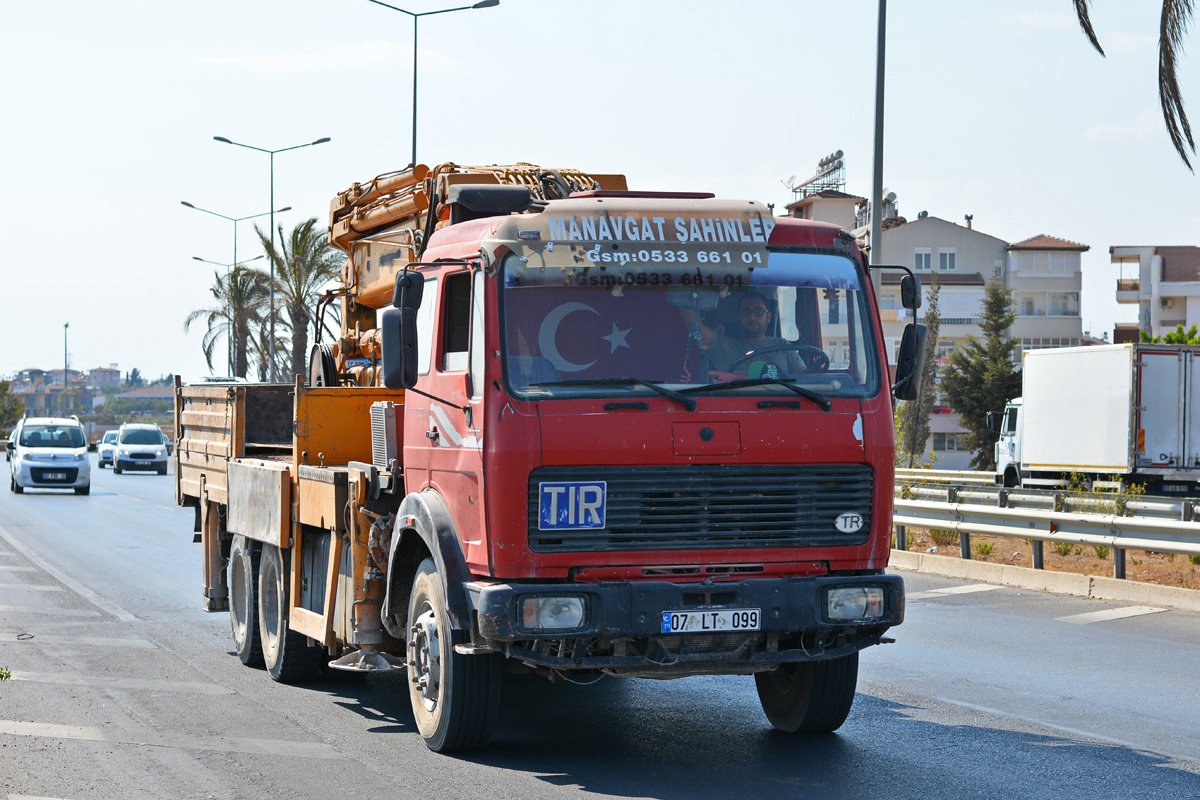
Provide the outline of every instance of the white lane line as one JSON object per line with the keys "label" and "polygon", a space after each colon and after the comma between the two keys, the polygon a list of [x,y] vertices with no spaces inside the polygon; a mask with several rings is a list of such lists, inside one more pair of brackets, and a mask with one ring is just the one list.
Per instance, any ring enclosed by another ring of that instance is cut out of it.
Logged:
{"label": "white lane line", "polygon": [[47,585],[17,584],[0,584],[0,590],[16,590],[20,589],[24,590],[46,592],[54,592],[63,591],[63,587],[59,586]]}
{"label": "white lane line", "polygon": [[933,597],[942,597],[963,594],[967,594],[990,591],[1000,589],[1000,586],[985,584],[970,584],[968,585],[947,587],[940,589],[909,593],[905,596],[907,600],[916,600],[925,599]]}
{"label": "white lane line", "polygon": [[1125,607],[1071,615],[1055,618],[1055,621],[1066,622],[1076,624],[1089,624],[1163,612],[1167,611],[1167,608],[1143,606],[1130,606]]}
{"label": "white lane line", "polygon": [[33,572],[37,570],[34,567],[22,566],[8,566],[0,565],[0,571],[7,572]]}
{"label": "white lane line", "polygon": [[34,796],[19,794],[8,794],[6,796],[7,800],[65,800],[62,798],[56,798],[40,796]]}
{"label": "white lane line", "polygon": [[14,552],[5,550],[0,550],[0,557],[5,556],[13,556],[17,555]]}
{"label": "white lane line", "polygon": [[[98,594],[64,573],[24,545],[2,526],[0,526],[0,538],[6,541],[8,545],[56,579],[93,604],[124,622],[139,622],[137,617]],[[32,571],[33,567],[7,568]]]}
{"label": "white lane line", "polygon": [[328,744],[316,742],[301,742],[282,740],[241,738],[218,736],[201,736],[155,731],[129,731],[105,728],[0,720],[0,734],[20,736],[56,738],[210,751],[307,758],[338,759],[344,757]]}
{"label": "white lane line", "polygon": [[40,614],[56,616],[91,617],[100,617],[100,612],[91,610],[79,610],[59,608],[43,607],[14,606],[0,605],[0,613],[33,614]]}
{"label": "white lane line", "polygon": [[11,674],[12,680],[99,688],[133,690],[146,690],[171,693],[214,695],[232,694],[233,690],[220,685],[203,683],[145,679],[112,678],[108,677],[29,672],[13,670]]}
{"label": "white lane line", "polygon": [[54,634],[35,634],[20,633],[16,634],[0,633],[0,643],[15,642],[40,644],[73,645],[143,649],[156,649],[156,645],[146,640],[138,638],[127,638],[71,636]]}

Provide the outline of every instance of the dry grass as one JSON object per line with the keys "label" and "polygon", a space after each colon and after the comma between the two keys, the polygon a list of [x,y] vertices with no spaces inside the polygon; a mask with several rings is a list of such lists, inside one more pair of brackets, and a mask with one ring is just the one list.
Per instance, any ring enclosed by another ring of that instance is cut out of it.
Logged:
{"label": "dry grass", "polygon": [[[1186,556],[1179,555],[1128,550],[1126,554],[1126,579],[1149,583],[1200,590],[1200,567]],[[1045,570],[1099,576],[1113,576],[1113,564],[1111,552],[1099,555],[1091,545],[1075,545],[1063,556],[1048,542],[1043,546]],[[994,563],[1032,567],[1032,547],[1028,540],[1008,537],[971,535],[972,559]],[[956,534],[950,544],[935,544],[928,529],[909,527],[906,531],[907,550],[923,553],[936,546],[936,555],[958,558],[962,556]],[[985,555],[980,552],[987,549],[976,547],[981,543],[991,546],[992,550]],[[938,535],[938,539],[945,541],[945,537]]]}

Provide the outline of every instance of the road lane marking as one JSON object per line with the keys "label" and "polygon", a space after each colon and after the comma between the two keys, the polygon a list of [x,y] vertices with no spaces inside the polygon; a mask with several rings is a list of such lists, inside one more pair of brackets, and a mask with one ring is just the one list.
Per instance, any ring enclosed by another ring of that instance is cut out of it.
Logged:
{"label": "road lane marking", "polygon": [[1164,612],[1168,610],[1166,608],[1145,606],[1130,606],[1125,607],[1071,615],[1055,618],[1055,621],[1067,622],[1074,624],[1088,624]]}
{"label": "road lane marking", "polygon": [[102,647],[119,647],[141,649],[156,649],[156,645],[146,640],[138,638],[92,637],[51,634],[14,634],[0,633],[0,643],[11,642],[30,642],[36,644],[55,644],[80,645]]}
{"label": "road lane marking", "polygon": [[968,594],[996,590],[1003,587],[987,584],[969,584],[906,594],[906,599],[911,600],[917,600],[938,597],[943,597],[964,594]]}
{"label": "road lane marking", "polygon": [[37,570],[34,567],[24,566],[10,566],[0,565],[0,571],[9,572],[33,572]]}
{"label": "road lane marking", "polygon": [[342,755],[326,743],[216,736],[201,736],[155,731],[136,731],[55,724],[0,720],[0,734],[19,736],[40,737],[187,749],[275,756],[291,756],[303,758],[342,759]]}
{"label": "road lane marking", "polygon": [[215,695],[232,694],[234,690],[215,684],[146,679],[110,678],[102,676],[91,676],[30,672],[12,670],[11,680],[77,686],[132,690],[147,690],[172,693]]}
{"label": "road lane marking", "polygon": [[[136,622],[140,619],[113,603],[64,573],[24,545],[5,528],[0,525],[0,538],[6,541],[9,546],[66,586],[99,608],[125,622]],[[5,569],[25,571],[33,571],[33,567],[0,567],[0,570]]]}
{"label": "road lane marking", "polygon": [[8,794],[6,796],[7,800],[65,800],[62,798],[56,798],[40,796],[34,796],[19,794]]}
{"label": "road lane marking", "polygon": [[47,585],[17,584],[0,584],[0,590],[15,590],[19,589],[24,590],[46,592],[54,592],[63,591],[63,587],[59,586]]}
{"label": "road lane marking", "polygon": [[14,606],[0,605],[0,613],[33,614],[40,614],[60,616],[89,617],[97,617],[101,616],[99,611],[44,607]]}

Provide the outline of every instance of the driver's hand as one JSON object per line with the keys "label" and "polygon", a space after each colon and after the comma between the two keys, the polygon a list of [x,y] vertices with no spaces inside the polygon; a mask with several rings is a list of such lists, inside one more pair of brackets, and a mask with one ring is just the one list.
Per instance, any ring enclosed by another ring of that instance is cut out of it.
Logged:
{"label": "driver's hand", "polygon": [[738,373],[715,370],[709,370],[709,382],[714,384],[731,382],[737,380],[745,379],[748,373],[744,372]]}

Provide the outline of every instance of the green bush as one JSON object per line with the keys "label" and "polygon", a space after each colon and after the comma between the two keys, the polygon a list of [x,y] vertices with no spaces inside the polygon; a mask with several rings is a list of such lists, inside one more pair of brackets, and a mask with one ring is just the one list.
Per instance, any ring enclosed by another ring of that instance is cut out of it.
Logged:
{"label": "green bush", "polygon": [[974,549],[978,555],[985,558],[991,554],[994,550],[994,546],[986,542],[980,541],[975,544]]}
{"label": "green bush", "polygon": [[958,534],[952,531],[941,529],[929,529],[930,537],[934,544],[940,547],[946,547],[957,543],[959,538]]}
{"label": "green bush", "polygon": [[1067,542],[1056,542],[1051,543],[1053,550],[1059,555],[1064,557],[1069,556],[1074,548],[1073,543]]}
{"label": "green bush", "polygon": [[1093,547],[1097,558],[1102,559],[1107,559],[1111,553],[1110,546],[1094,545]]}

